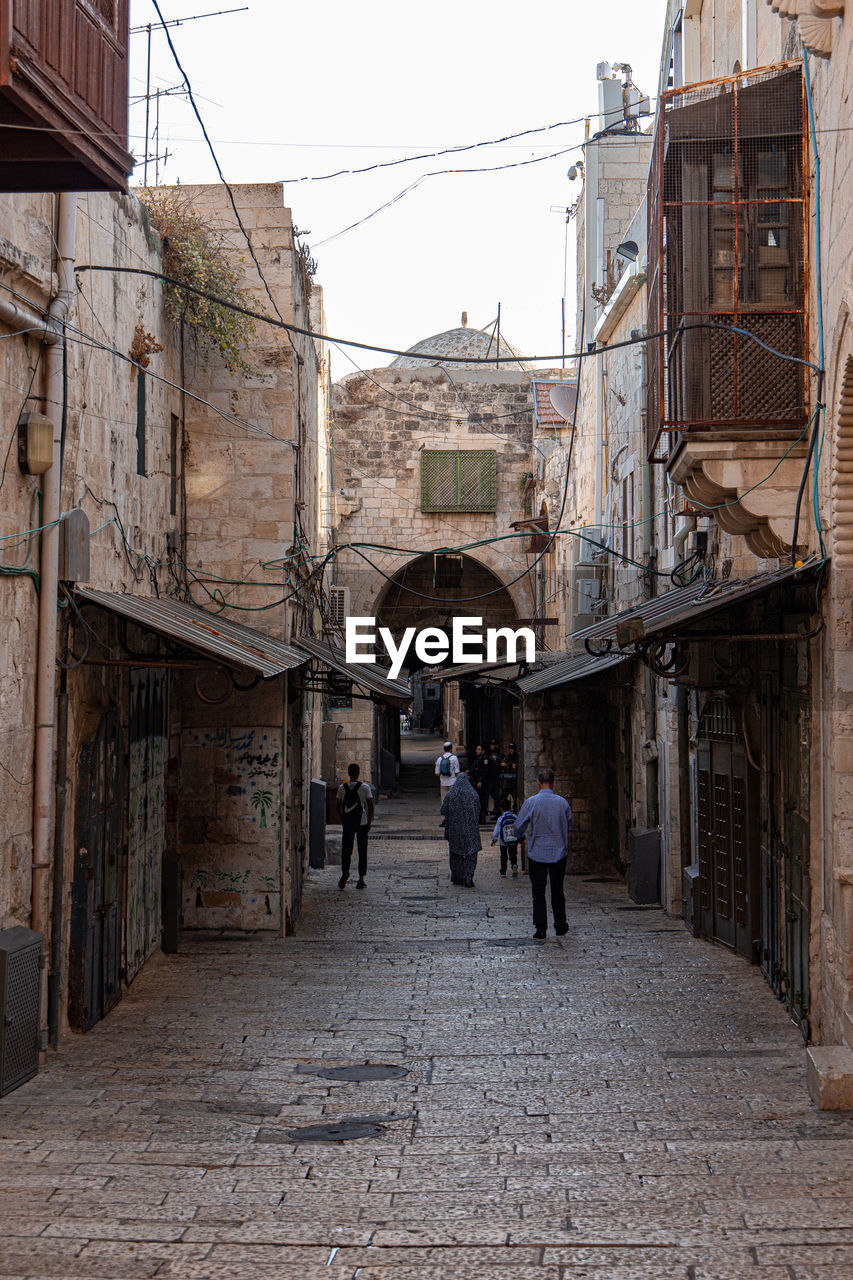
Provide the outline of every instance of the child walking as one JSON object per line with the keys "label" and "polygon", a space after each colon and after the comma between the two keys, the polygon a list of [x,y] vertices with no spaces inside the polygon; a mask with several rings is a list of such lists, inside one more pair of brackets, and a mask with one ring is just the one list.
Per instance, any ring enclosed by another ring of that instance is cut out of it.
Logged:
{"label": "child walking", "polygon": [[518,844],[518,838],[515,831],[515,823],[518,818],[507,799],[502,805],[503,811],[495,824],[491,844],[500,843],[500,875],[506,878],[508,861],[511,866],[513,878],[517,878],[518,872],[517,862]]}

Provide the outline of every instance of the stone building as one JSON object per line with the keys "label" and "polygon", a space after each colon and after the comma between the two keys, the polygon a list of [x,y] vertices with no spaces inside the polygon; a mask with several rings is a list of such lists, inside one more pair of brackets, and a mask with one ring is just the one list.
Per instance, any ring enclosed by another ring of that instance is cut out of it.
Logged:
{"label": "stone building", "polygon": [[[534,383],[523,359],[491,329],[479,330],[463,326],[421,341],[387,367],[351,374],[334,388],[334,477],[339,515],[334,581],[347,591],[345,614],[375,618],[398,637],[405,626],[435,626],[447,632],[455,616],[481,617],[484,628],[534,619],[535,601],[530,579],[534,476],[531,469]],[[413,664],[415,721],[427,728],[439,723],[454,743],[464,747],[495,735],[504,743],[519,735],[518,701],[490,683],[440,682]],[[382,786],[393,785],[398,749],[397,727],[364,705],[333,709],[333,719],[341,725],[335,767],[338,777],[349,759],[359,758]]]}
{"label": "stone building", "polygon": [[[49,950],[49,1026],[54,1039],[66,1023],[84,1031],[106,1014],[162,939],[173,946],[179,922],[189,928],[294,929],[308,853],[309,786],[320,741],[320,699],[301,676],[311,656],[295,644],[323,602],[309,559],[324,549],[319,486],[328,470],[327,355],[313,340],[259,323],[247,354],[258,375],[230,374],[217,353],[205,355],[169,316],[160,279],[161,248],[141,204],[130,194],[0,196],[0,307],[5,415],[11,434],[0,494],[2,649],[0,653],[0,912],[2,925],[32,924]],[[312,320],[322,331],[322,300],[296,248],[280,184],[234,188],[236,203],[264,276],[262,282],[222,188],[182,188],[185,200],[220,228],[254,305],[305,328]],[[30,446],[31,470],[21,472],[14,447],[18,431]],[[57,296],[65,301],[64,325],[51,319]],[[51,590],[51,548],[61,556]],[[54,500],[60,520],[44,518]]]}
{"label": "stone building", "polygon": [[[660,852],[660,899],[696,933],[731,948],[757,964],[810,1043],[810,1087],[822,1106],[850,1105],[853,1076],[850,1023],[849,830],[848,692],[846,426],[852,363],[849,325],[848,132],[835,128],[844,100],[852,21],[844,5],[731,3],[669,5],[655,129],[645,197],[614,233],[625,249],[615,277],[589,308],[590,263],[599,247],[580,229],[581,298],[587,300],[579,398],[568,506],[572,532],[557,540],[553,575],[565,657],[521,679],[527,737],[547,742],[581,778],[591,753],[605,792],[597,814],[605,854],[632,874],[651,849]],[[536,491],[550,502],[564,481],[572,430],[565,428]],[[582,752],[559,726],[579,717],[590,727]],[[585,563],[572,560],[577,541],[586,540]],[[604,192],[600,227],[617,192]]]}

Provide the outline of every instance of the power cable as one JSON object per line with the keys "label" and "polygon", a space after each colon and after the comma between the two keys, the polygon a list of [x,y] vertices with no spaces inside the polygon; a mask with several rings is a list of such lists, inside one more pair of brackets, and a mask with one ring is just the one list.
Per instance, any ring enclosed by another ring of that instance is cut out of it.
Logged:
{"label": "power cable", "polygon": [[[287,327],[284,322],[272,292],[266,279],[248,232],[240,215],[232,189],[225,177],[197,104],[190,81],[178,55],[167,25],[157,0],[151,0],[158,17],[176,65],[184,81],[189,101],[195,115],[219,177],[227,193],[236,220],[266,293],[279,320],[287,332]],[[299,355],[288,332],[288,339],[293,350]]]}
{"label": "power cable", "polygon": [[[355,176],[418,161],[499,145],[524,137],[578,124],[582,124],[589,117],[584,116],[558,122],[509,134],[499,138],[445,148],[351,169],[344,169],[320,175],[305,175],[298,178],[280,179],[288,184],[325,181],[344,176]],[[444,172],[475,172],[478,170],[448,170]]]}
{"label": "power cable", "polygon": [[468,174],[491,173],[540,163],[583,149],[583,144],[577,144],[546,155],[496,166],[465,169],[446,169],[428,172],[422,175],[393,197],[371,212],[353,223],[314,244],[314,249],[319,249],[369,221],[398,202],[417,188],[428,179],[437,176]]}
{"label": "power cable", "polygon": [[[675,330],[662,330],[599,346],[591,343],[591,349],[553,355],[524,355],[525,363],[546,363],[555,367],[563,360],[577,361],[658,339],[674,339],[684,333],[696,330],[717,330],[747,338],[769,353],[783,360],[820,372],[820,367],[807,359],[780,351],[761,339],[752,331],[740,326],[711,321],[679,323]],[[157,279],[247,316],[257,321],[333,345],[338,344],[395,356],[412,356],[410,351],[331,336],[292,323],[274,319],[164,274],[148,269],[95,264],[81,264],[74,267],[75,272],[100,271],[116,274],[135,274]],[[458,356],[426,352],[417,354],[422,360],[434,360],[437,364],[496,365],[506,362],[506,357],[486,357]]]}

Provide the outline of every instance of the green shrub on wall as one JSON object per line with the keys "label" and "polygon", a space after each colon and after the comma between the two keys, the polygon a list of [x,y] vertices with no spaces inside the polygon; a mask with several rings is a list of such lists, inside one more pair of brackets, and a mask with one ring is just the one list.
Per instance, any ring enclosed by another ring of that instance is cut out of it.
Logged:
{"label": "green shrub on wall", "polygon": [[[260,311],[254,299],[238,286],[239,274],[229,262],[220,232],[205,221],[179,189],[139,188],[137,193],[148,214],[150,225],[162,238],[162,269],[164,274],[234,304]],[[246,354],[255,331],[255,322],[250,318],[217,303],[174,286],[164,285],[169,316],[177,323],[183,322],[193,331],[203,356],[216,351],[230,371],[259,375],[259,369],[248,360]]]}

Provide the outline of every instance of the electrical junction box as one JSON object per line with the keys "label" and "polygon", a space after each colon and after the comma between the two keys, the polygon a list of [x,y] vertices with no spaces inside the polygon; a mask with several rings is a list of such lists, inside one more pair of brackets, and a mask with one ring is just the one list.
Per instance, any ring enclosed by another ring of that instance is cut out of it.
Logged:
{"label": "electrical junction box", "polygon": [[628,833],[628,855],[627,882],[628,894],[636,904],[656,904],[660,902],[660,882],[661,836],[660,828],[631,828]]}
{"label": "electrical junction box", "polygon": [[88,517],[82,509],[76,508],[64,515],[59,526],[59,580],[69,582],[88,582],[90,575],[90,559],[89,555],[90,527]]}

